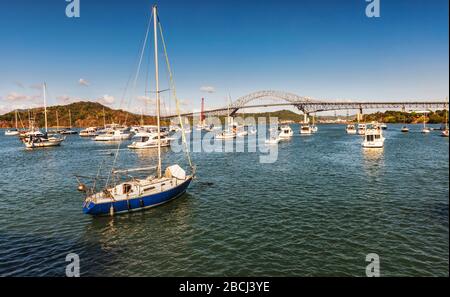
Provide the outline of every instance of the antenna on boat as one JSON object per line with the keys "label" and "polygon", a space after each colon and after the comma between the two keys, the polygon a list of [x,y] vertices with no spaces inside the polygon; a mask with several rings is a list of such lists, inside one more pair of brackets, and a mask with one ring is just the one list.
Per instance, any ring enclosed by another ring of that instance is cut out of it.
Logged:
{"label": "antenna on boat", "polygon": [[162,175],[161,170],[162,165],[161,158],[161,152],[160,117],[160,101],[159,80],[158,57],[158,39],[157,35],[158,31],[157,25],[158,21],[157,16],[157,7],[155,4],[153,7],[154,29],[154,44],[155,64],[155,68],[156,94],[156,98],[157,120],[157,125],[158,147],[158,168],[157,170],[159,179]]}

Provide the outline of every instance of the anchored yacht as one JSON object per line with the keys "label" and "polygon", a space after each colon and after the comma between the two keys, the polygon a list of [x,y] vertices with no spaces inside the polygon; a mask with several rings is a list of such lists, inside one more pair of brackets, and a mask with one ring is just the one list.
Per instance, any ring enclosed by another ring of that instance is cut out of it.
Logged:
{"label": "anchored yacht", "polygon": [[384,145],[384,141],[385,139],[382,134],[382,128],[378,125],[374,124],[369,127],[366,127],[364,136],[364,140],[362,144],[363,148],[382,148]]}
{"label": "anchored yacht", "polygon": [[160,137],[158,140],[158,135],[157,133],[147,133],[145,136],[143,133],[138,141],[131,142],[133,143],[129,145],[128,144],[128,148],[135,149],[143,149],[154,148],[158,148],[158,141],[162,142],[159,146],[164,147],[170,146],[170,140],[166,136],[162,135],[159,136]]}

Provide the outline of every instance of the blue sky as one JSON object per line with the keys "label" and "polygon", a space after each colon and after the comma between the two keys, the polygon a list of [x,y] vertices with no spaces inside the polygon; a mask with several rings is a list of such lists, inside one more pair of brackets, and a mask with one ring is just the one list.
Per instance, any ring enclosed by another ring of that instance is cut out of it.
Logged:
{"label": "blue sky", "polygon": [[[295,1],[243,0],[238,1],[162,0],[157,2],[176,82],[178,95],[184,102],[183,109],[199,108],[201,97],[205,97],[207,108],[226,105],[226,96],[231,95],[232,99],[258,90],[275,89],[320,99],[375,100],[444,99],[449,92],[448,0],[381,0],[381,18],[369,18],[365,16],[366,1],[362,0]],[[127,108],[130,91],[125,102],[121,100],[127,80],[136,70],[136,63],[153,2],[146,0],[121,1],[105,0],[81,0],[80,18],[67,18],[65,14],[66,0],[16,1],[1,1],[0,11],[0,113],[19,107],[41,105],[40,92],[35,86],[45,80],[48,84],[50,104],[64,103],[80,99],[105,102],[116,108]],[[148,79],[154,78],[151,52],[147,51],[142,73],[131,105],[135,111],[143,107],[143,101],[134,97],[154,95],[145,92],[146,69],[150,69]],[[167,86],[166,72],[161,62],[162,88]],[[211,93],[201,91],[201,87],[211,87],[215,91]],[[152,79],[146,88],[151,91],[155,86]]]}

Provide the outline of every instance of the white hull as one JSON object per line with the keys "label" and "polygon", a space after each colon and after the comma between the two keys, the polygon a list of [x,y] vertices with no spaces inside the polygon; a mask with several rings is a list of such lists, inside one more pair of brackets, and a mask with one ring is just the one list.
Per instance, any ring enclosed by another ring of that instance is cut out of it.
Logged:
{"label": "white hull", "polygon": [[267,139],[265,140],[265,144],[272,145],[278,144],[280,142],[280,138],[270,138],[272,139]]}
{"label": "white hull", "polygon": [[6,132],[5,130],[5,136],[16,136],[20,134],[20,132],[18,131],[11,131],[7,130]]}

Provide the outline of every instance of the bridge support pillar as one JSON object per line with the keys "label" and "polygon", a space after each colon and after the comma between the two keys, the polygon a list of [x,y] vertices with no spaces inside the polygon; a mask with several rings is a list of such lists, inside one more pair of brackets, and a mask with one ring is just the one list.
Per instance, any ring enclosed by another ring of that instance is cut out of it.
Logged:
{"label": "bridge support pillar", "polygon": [[357,114],[357,120],[358,122],[362,121],[363,115],[363,110],[361,106],[359,109],[359,112]]}

